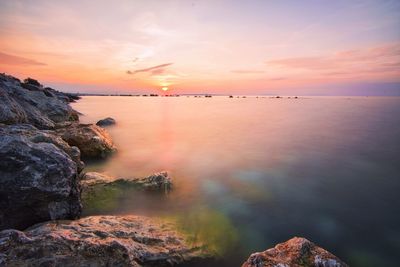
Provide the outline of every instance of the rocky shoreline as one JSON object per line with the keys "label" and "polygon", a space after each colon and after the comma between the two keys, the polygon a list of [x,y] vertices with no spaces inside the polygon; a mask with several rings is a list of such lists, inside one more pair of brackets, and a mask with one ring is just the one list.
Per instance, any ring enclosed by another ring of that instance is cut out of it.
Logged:
{"label": "rocky shoreline", "polygon": [[[79,113],[70,107],[69,103],[80,99],[76,95],[64,93],[42,85],[36,80],[29,78],[23,81],[8,75],[0,74],[0,266],[169,266],[183,264],[206,262],[213,259],[213,253],[207,249],[206,244],[195,244],[188,242],[184,234],[178,231],[175,223],[139,216],[92,216],[80,219],[82,208],[82,199],[95,192],[102,192],[94,188],[110,186],[121,184],[134,187],[138,190],[163,192],[168,193],[172,187],[172,182],[167,172],[157,173],[144,178],[115,178],[96,173],[84,173],[84,163],[81,159],[104,158],[117,151],[108,132],[103,127],[116,124],[111,117],[94,124],[79,124]],[[253,254],[242,266],[316,266],[331,267],[348,266],[335,256],[302,238],[294,238],[269,250]]]}

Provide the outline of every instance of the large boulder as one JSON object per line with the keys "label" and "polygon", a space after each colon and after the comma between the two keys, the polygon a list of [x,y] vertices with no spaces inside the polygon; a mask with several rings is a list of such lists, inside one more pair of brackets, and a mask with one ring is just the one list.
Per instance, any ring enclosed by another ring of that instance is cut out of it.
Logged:
{"label": "large boulder", "polygon": [[24,232],[13,230],[5,230],[0,233],[0,265],[11,266],[172,266],[177,264],[206,262],[211,259],[211,255],[202,244],[190,243],[185,235],[178,232],[174,223],[138,216],[93,216],[74,221],[66,221],[50,222],[34,226]]}
{"label": "large boulder", "polygon": [[71,159],[74,160],[78,168],[78,172],[82,171],[84,167],[84,163],[81,160],[80,150],[77,147],[68,145],[65,141],[52,130],[40,130],[29,124],[4,125],[0,124],[0,134],[6,135],[18,135],[22,136],[26,138],[30,141],[34,143],[51,143],[61,149],[70,156]]}
{"label": "large boulder", "polygon": [[74,123],[67,127],[56,129],[57,132],[69,145],[78,147],[80,150],[83,158],[104,158],[116,150],[111,138],[107,131],[104,129],[95,125],[89,124],[82,124]]}
{"label": "large boulder", "polygon": [[8,126],[2,125],[0,129],[0,229],[12,228],[23,229],[36,223],[49,220],[60,219],[70,219],[77,218],[81,213],[80,190],[80,185],[78,180],[79,150],[75,148],[71,148],[59,138],[49,133],[41,132],[31,125],[18,125]]}
{"label": "large boulder", "polygon": [[[79,119],[78,113],[74,110],[65,102],[52,93],[38,85],[30,79],[22,83],[16,78],[4,74],[0,74],[0,123],[8,124],[25,123],[29,123],[40,129],[53,129],[56,123],[66,121],[76,121]],[[60,91],[56,93],[63,95]]]}
{"label": "large boulder", "polygon": [[107,118],[99,120],[96,124],[97,125],[101,127],[103,127],[110,126],[116,124],[116,122],[113,118],[109,117],[107,117]]}
{"label": "large boulder", "polygon": [[348,267],[348,265],[332,254],[325,250],[315,245],[315,244],[304,238],[299,237],[295,237],[285,242],[279,244],[274,247],[263,252],[253,253],[249,258],[241,267],[275,267],[277,266],[284,267]]}

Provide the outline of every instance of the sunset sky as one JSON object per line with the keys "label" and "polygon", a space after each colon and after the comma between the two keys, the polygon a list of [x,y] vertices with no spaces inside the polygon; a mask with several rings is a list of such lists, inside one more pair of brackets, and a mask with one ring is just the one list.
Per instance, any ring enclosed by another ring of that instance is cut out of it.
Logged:
{"label": "sunset sky", "polygon": [[161,92],[161,88],[167,87],[174,93],[255,94],[340,94],[365,94],[400,95],[400,0],[354,1],[347,0],[327,1],[319,0],[209,1],[138,1],[132,0],[116,1],[34,1],[0,0],[0,71],[22,78],[29,76],[61,90],[75,92],[140,93]]}

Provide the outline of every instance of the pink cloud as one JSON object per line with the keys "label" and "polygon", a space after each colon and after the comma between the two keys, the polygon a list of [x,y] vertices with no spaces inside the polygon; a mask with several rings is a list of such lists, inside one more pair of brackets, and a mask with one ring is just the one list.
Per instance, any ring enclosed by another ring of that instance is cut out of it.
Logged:
{"label": "pink cloud", "polygon": [[13,55],[8,54],[0,52],[0,64],[11,65],[31,65],[42,66],[47,65],[47,64],[30,59]]}
{"label": "pink cloud", "polygon": [[127,73],[127,74],[131,74],[133,75],[137,73],[144,72],[151,72],[153,75],[162,73],[164,71],[164,67],[165,68],[173,64],[174,63],[167,63],[163,64],[147,68],[135,70],[133,71],[128,70]]}
{"label": "pink cloud", "polygon": [[394,72],[400,71],[400,43],[386,45],[355,50],[351,50],[341,51],[332,55],[309,57],[299,57],[279,59],[266,62],[268,66],[281,67],[288,69],[299,69],[315,71],[320,71],[322,74],[330,76],[354,74],[359,73],[371,73]]}

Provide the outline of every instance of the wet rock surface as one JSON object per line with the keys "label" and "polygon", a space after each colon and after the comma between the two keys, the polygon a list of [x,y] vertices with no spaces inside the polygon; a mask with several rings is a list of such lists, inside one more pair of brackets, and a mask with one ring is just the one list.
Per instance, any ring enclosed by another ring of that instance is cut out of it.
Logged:
{"label": "wet rock surface", "polygon": [[56,131],[61,137],[64,140],[71,146],[75,146],[79,148],[81,152],[82,158],[104,158],[115,151],[116,149],[114,145],[110,136],[106,130],[98,126],[90,124],[86,124],[72,123],[67,127],[56,129]]}
{"label": "wet rock surface", "polygon": [[211,256],[202,244],[189,243],[185,235],[176,231],[176,224],[139,216],[92,216],[73,221],[48,222],[34,226],[23,232],[15,230],[5,230],[0,233],[0,265],[11,266],[171,266],[183,263],[195,263],[204,262],[204,267]]}
{"label": "wet rock surface", "polygon": [[262,252],[253,253],[249,258],[241,267],[319,267],[347,267],[349,266],[332,254],[325,250],[315,245],[315,244],[304,238],[299,237],[295,237],[283,243],[281,243],[272,248]]}
{"label": "wet rock surface", "polygon": [[1,125],[0,131],[0,229],[12,228],[21,229],[42,221],[57,219],[72,219],[78,217],[81,211],[80,194],[80,186],[78,181],[79,163],[79,151],[70,147],[57,136],[43,132],[30,125],[17,125],[9,126]]}
{"label": "wet rock surface", "polygon": [[100,120],[95,124],[102,127],[113,125],[117,123],[116,122],[113,118],[109,117],[106,118],[101,120]]}

